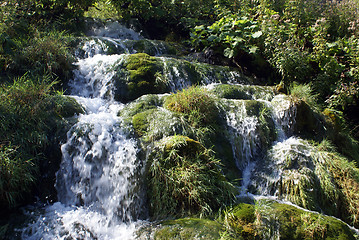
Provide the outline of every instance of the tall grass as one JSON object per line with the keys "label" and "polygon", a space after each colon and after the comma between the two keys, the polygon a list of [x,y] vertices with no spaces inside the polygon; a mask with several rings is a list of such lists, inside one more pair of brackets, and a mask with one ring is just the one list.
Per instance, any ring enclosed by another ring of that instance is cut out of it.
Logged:
{"label": "tall grass", "polygon": [[82,111],[81,107],[73,100],[53,93],[56,82],[51,82],[47,76],[37,79],[33,79],[26,75],[14,80],[12,84],[7,84],[0,85],[0,142],[1,166],[0,177],[1,181],[0,186],[0,203],[7,207],[13,206],[20,200],[22,195],[30,191],[37,177],[37,170],[41,161],[45,160],[45,151],[48,146],[55,143],[60,140],[57,135],[65,126],[63,118],[71,116],[75,113]]}
{"label": "tall grass", "polygon": [[173,216],[184,216],[196,214],[201,216],[207,215],[220,208],[234,201],[234,194],[236,190],[232,184],[228,182],[221,172],[219,160],[214,158],[208,149],[205,149],[200,143],[183,136],[175,136],[164,139],[159,147],[154,152],[149,171],[149,189],[150,211],[153,218],[157,218]]}
{"label": "tall grass", "polygon": [[217,116],[218,110],[215,103],[215,99],[204,89],[198,86],[192,86],[168,97],[165,102],[165,107],[173,111],[183,113],[187,116],[190,122],[195,125],[199,125],[213,122]]}

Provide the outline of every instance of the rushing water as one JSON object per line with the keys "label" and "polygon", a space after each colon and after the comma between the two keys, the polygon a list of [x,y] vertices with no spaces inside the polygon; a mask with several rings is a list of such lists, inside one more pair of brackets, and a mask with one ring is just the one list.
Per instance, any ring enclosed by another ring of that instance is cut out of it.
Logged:
{"label": "rushing water", "polygon": [[[39,212],[33,212],[35,220],[22,232],[23,239],[134,239],[135,226],[143,223],[139,220],[146,217],[146,210],[143,205],[144,195],[140,182],[143,165],[137,158],[137,142],[129,137],[125,130],[121,128],[121,120],[117,115],[123,104],[114,101],[113,92],[114,88],[112,80],[115,71],[108,71],[114,63],[122,60],[124,55],[101,55],[100,51],[96,52],[98,47],[87,48],[91,45],[86,45],[86,58],[77,62],[78,68],[74,73],[74,79],[69,83],[71,95],[84,107],[86,114],[78,115],[78,121],[67,134],[67,142],[61,148],[63,158],[56,176],[56,186],[59,202],[47,206]],[[139,37],[134,33],[115,24],[111,30],[105,29],[94,31],[103,36],[114,36],[119,37],[118,31],[122,32],[127,31],[126,37]]]}

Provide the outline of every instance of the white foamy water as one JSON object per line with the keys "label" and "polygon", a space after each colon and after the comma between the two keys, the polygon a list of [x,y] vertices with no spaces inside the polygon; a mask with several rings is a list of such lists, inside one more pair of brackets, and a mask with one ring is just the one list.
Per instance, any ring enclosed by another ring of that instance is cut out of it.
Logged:
{"label": "white foamy water", "polygon": [[258,119],[254,116],[248,116],[247,113],[245,103],[242,101],[233,101],[233,105],[231,106],[231,110],[226,112],[226,118],[228,129],[230,134],[229,138],[232,146],[233,155],[237,165],[238,169],[242,171],[242,178],[241,195],[246,194],[249,185],[251,180],[251,173],[255,166],[254,155],[255,157],[258,147],[259,141],[259,137],[257,131]]}
{"label": "white foamy water", "polygon": [[[78,69],[74,73],[74,79],[69,83],[72,96],[84,107],[86,113],[78,116],[78,121],[67,134],[67,142],[61,146],[62,160],[59,170],[56,175],[56,187],[58,194],[58,202],[31,213],[33,220],[22,232],[22,239],[134,239],[136,227],[144,223],[139,219],[146,217],[146,210],[143,204],[144,192],[139,180],[144,165],[137,158],[138,150],[136,140],[129,138],[127,133],[121,127],[121,120],[117,115],[123,104],[115,102],[113,98],[114,85],[111,81],[115,73],[111,68],[115,62],[123,61],[123,55],[114,55],[88,54],[89,57],[78,61]],[[111,35],[113,32],[105,33],[101,30],[102,35]]]}

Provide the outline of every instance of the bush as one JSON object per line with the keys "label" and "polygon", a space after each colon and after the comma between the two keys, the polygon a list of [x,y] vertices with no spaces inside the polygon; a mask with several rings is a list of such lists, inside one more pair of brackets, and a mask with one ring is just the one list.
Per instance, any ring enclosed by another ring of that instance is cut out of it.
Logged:
{"label": "bush", "polygon": [[39,32],[35,29],[34,37],[27,41],[22,41],[17,49],[21,49],[14,60],[14,71],[25,73],[28,72],[34,76],[41,76],[45,74],[49,74],[62,79],[70,78],[69,77],[73,68],[71,63],[75,60],[71,52],[69,46],[73,40],[72,36],[63,32],[54,31],[46,32]]}
{"label": "bush", "polygon": [[31,158],[31,156],[27,156],[19,150],[20,147],[13,146],[11,143],[9,143],[2,145],[0,143],[0,206],[10,206],[12,207],[16,205],[23,195],[25,193],[30,191],[31,187],[34,182],[36,178],[37,167]]}

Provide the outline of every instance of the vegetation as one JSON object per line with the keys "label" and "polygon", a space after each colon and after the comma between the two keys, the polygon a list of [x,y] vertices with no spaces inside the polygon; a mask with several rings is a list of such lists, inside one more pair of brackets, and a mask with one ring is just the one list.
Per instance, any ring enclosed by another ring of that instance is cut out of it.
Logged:
{"label": "vegetation", "polygon": [[35,80],[25,75],[19,79],[15,79],[11,85],[2,85],[0,88],[0,123],[1,168],[0,177],[1,181],[0,188],[0,202],[3,207],[16,206],[23,194],[30,191],[37,179],[40,163],[45,157],[44,153],[46,148],[59,142],[64,133],[60,134],[67,123],[63,121],[63,117],[70,117],[77,113],[82,112],[82,108],[72,99],[55,94],[52,94],[54,82],[48,82],[48,78]]}
{"label": "vegetation", "polygon": [[[173,58],[164,64],[156,55],[156,51],[147,39],[130,44],[142,53],[129,55],[120,67],[124,70],[117,73],[117,100],[130,103],[119,113],[131,127],[148,155],[147,177],[150,214],[153,219],[190,216],[208,216],[222,208],[216,221],[199,219],[173,220],[162,223],[166,227],[156,233],[156,239],[202,237],[208,235],[196,226],[211,225],[216,239],[242,239],[271,238],[275,232],[287,239],[317,239],[354,238],[347,226],[337,220],[278,203],[261,201],[253,205],[241,204],[227,209],[233,203],[236,190],[224,174],[230,175],[233,180],[238,174],[229,140],[224,140],[228,125],[224,126],[223,105],[233,109],[233,113],[241,108],[235,105],[242,102],[249,117],[257,117],[258,123],[253,137],[259,136],[253,144],[260,143],[262,153],[276,138],[273,114],[259,98],[271,101],[277,93],[272,87],[259,87],[222,84],[207,90],[199,86],[193,86],[167,96],[142,95],[169,92],[171,80],[164,77],[165,64],[187,69],[186,83],[182,85],[207,83],[209,73],[221,69],[215,76],[217,82],[222,82],[222,72],[234,67],[246,74],[255,76],[253,80],[263,85],[279,84],[277,90],[291,94],[296,113],[295,134],[306,139],[302,147],[310,153],[290,148],[281,164],[283,175],[277,188],[278,195],[300,206],[334,215],[355,226],[359,227],[359,152],[358,143],[350,134],[359,139],[358,121],[359,99],[359,2],[355,0],[330,1],[314,0],[184,0],[180,1],[166,0],[84,0],[8,0],[0,3],[0,208],[8,210],[23,203],[28,193],[32,198],[42,175],[57,164],[50,161],[49,151],[59,148],[59,144],[68,126],[67,118],[83,111],[76,101],[63,95],[59,89],[65,88],[74,68],[74,46],[84,30],[84,16],[106,19],[111,18],[129,23],[136,17],[143,27],[148,29],[147,36],[177,43],[165,45],[169,54],[184,53],[180,42],[193,51],[192,56],[183,60]],[[214,67],[193,61],[196,57],[201,61],[226,65]],[[185,232],[181,226],[191,225],[192,231]],[[330,145],[324,138],[330,139],[337,148]],[[276,157],[270,156],[266,161],[272,161]]]}
{"label": "vegetation", "polygon": [[163,139],[157,149],[153,152],[149,169],[149,176],[148,180],[149,188],[150,214],[154,218],[173,216],[183,216],[197,214],[202,215],[207,215],[220,208],[233,202],[236,190],[234,186],[228,182],[221,172],[219,165],[219,160],[214,158],[209,150],[205,148],[198,142],[186,137],[177,135]]}
{"label": "vegetation", "polygon": [[216,120],[217,114],[217,107],[214,99],[204,88],[198,87],[190,87],[168,97],[165,102],[165,107],[173,111],[183,113],[188,119],[191,124],[195,126],[199,126],[212,123]]}

